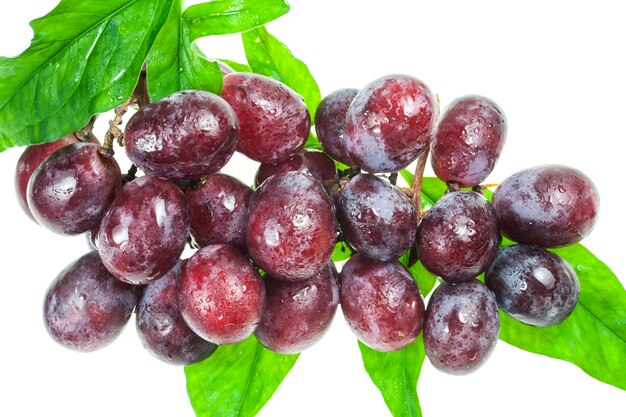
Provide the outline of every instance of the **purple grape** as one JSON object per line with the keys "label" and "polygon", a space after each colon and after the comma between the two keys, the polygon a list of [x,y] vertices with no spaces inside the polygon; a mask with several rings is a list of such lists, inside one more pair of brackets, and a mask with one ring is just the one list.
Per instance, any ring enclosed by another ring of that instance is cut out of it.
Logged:
{"label": "purple grape", "polygon": [[342,163],[351,167],[355,167],[356,165],[347,153],[345,144],[346,138],[346,114],[350,105],[360,90],[347,88],[334,91],[323,99],[320,103],[316,112],[315,119],[315,128],[319,139],[325,151],[334,159]]}
{"label": "purple grape", "polygon": [[439,121],[435,137],[431,145],[431,160],[434,171],[438,178],[445,182],[452,182],[464,187],[471,187],[476,186],[486,179],[493,169],[505,143],[507,128],[506,116],[496,103],[484,97],[478,96],[466,96],[457,99],[451,104]]}
{"label": "purple grape", "polygon": [[230,344],[242,341],[252,334],[260,323],[265,303],[265,292],[262,280],[258,272],[238,249],[231,245],[217,244],[202,248],[184,264],[179,289],[179,304],[183,317],[189,326],[196,334],[213,343],[220,344]]}
{"label": "purple grape", "polygon": [[246,243],[250,255],[260,268],[275,278],[294,281],[308,278],[321,271],[329,260],[336,242],[336,224],[332,202],[320,184],[309,175],[292,171],[271,176],[256,190],[252,196],[246,233]]}
{"label": "purple grape", "polygon": [[261,164],[255,176],[255,184],[257,187],[261,184],[268,178],[273,175],[284,172],[295,171],[306,173],[321,182],[324,187],[330,192],[334,189],[338,189],[338,177],[337,170],[333,161],[322,152],[314,151],[304,151],[284,161],[274,164]]}
{"label": "purple grape", "polygon": [[159,279],[147,285],[144,289],[137,307],[136,322],[137,331],[144,347],[156,357],[168,363],[179,365],[186,365],[198,362],[210,356],[215,350],[217,346],[201,338],[191,330],[184,320],[178,306],[178,284],[181,274],[181,265],[179,261],[172,270]]}
{"label": "purple grape", "polygon": [[560,165],[544,165],[527,169],[514,174],[503,182],[494,192],[493,203],[496,213],[499,227],[504,235],[518,243],[536,245],[547,247],[558,247],[577,243],[590,233],[597,219],[600,202],[596,187],[587,176],[578,170]]}
{"label": "purple grape", "polygon": [[427,355],[433,366],[442,371],[453,374],[465,374],[475,371],[487,360],[498,340],[500,324],[497,305],[495,297],[483,284],[476,280],[456,284],[444,283],[437,288],[432,295],[428,305],[424,327],[424,341]]}
{"label": "purple grape", "polygon": [[225,76],[221,95],[234,109],[239,119],[241,126],[240,140],[236,149],[252,159],[264,163],[276,163],[287,159],[302,150],[310,132],[310,116],[302,98],[291,89],[282,83],[265,76],[249,73],[233,73]]}
{"label": "purple grape", "polygon": [[335,314],[339,301],[338,275],[333,263],[329,262],[319,273],[308,279],[294,282],[278,280],[268,276],[264,278],[266,293],[266,307],[262,317],[261,322],[255,333],[259,342],[272,351],[284,354],[293,354],[298,353],[308,348],[320,340],[327,330]]}
{"label": "purple grape", "polygon": [[540,327],[545,327],[560,323],[568,317],[577,305],[580,289],[577,275],[569,264],[559,256],[540,247],[534,246],[518,245],[504,248],[500,251],[485,275],[485,283],[494,293],[501,309],[514,318],[524,323]]}
{"label": "purple grape", "polygon": [[114,158],[103,158],[99,153],[99,148],[97,144],[79,142],[71,144],[57,150],[38,167],[32,175],[28,187],[28,205],[34,217],[40,224],[57,233],[68,235],[81,234],[97,226],[121,187],[121,172]]}
{"label": "purple grape", "polygon": [[138,287],[123,283],[111,275],[103,265],[97,252],[93,251],[83,256],[64,269],[51,284],[46,294],[44,306],[44,319],[47,330],[55,341],[67,348],[87,352],[96,350],[109,344],[118,336],[130,318],[137,301]]}
{"label": "purple grape", "polygon": [[33,173],[41,164],[47,158],[54,152],[59,149],[70,144],[78,142],[78,140],[74,134],[70,134],[58,140],[51,142],[28,146],[21,155],[16,166],[15,179],[15,188],[17,193],[20,206],[27,215],[33,220],[35,220],[28,206],[27,197],[27,189],[28,183]]}
{"label": "purple grape", "polygon": [[362,89],[354,99],[347,112],[347,134],[345,144],[348,155],[357,166],[370,173],[394,172],[406,167],[420,155],[431,143],[438,114],[438,104],[428,87],[416,78],[405,75],[388,75],[372,82]]}
{"label": "purple grape", "polygon": [[242,182],[233,177],[219,173],[208,176],[200,187],[187,189],[185,196],[189,205],[190,233],[201,247],[217,243],[224,243],[233,244],[245,250],[245,229],[252,190]]}
{"label": "purple grape", "polygon": [[146,174],[171,179],[195,179],[215,173],[226,164],[234,152],[239,138],[239,124],[236,114],[226,101],[214,94],[202,91],[181,91],[143,107],[129,120],[125,130],[125,150],[130,160]]}
{"label": "purple grape", "polygon": [[470,191],[456,191],[445,195],[430,209],[419,225],[417,235],[417,249],[419,258],[426,269],[436,275],[449,282],[461,282],[471,280],[485,271],[498,252],[498,247],[501,241],[501,237],[497,226],[495,212],[491,204],[480,194]]}
{"label": "purple grape", "polygon": [[138,178],[125,185],[121,193],[111,206],[101,224],[98,238],[99,252],[105,266],[112,274],[123,281],[135,284],[145,284],[162,276],[172,269],[178,260],[187,241],[189,225],[188,207],[183,194],[174,184],[165,180],[146,176]]}
{"label": "purple grape", "polygon": [[345,264],[340,275],[340,303],[346,320],[358,339],[373,349],[386,352],[402,349],[414,341],[422,329],[424,317],[424,304],[417,285],[409,272],[397,261],[379,263],[355,253]]}
{"label": "purple grape", "polygon": [[380,261],[388,261],[396,259],[412,245],[414,241],[417,227],[417,213],[409,198],[396,187],[377,177],[369,174],[359,174],[351,180],[339,193],[337,201],[337,218],[346,241],[360,253],[369,258]]}

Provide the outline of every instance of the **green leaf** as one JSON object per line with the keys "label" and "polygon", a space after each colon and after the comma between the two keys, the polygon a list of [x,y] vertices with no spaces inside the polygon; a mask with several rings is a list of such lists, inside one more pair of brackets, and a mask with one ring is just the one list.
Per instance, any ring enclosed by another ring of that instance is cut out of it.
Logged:
{"label": "green leaf", "polygon": [[253,72],[271,77],[287,85],[303,97],[313,121],[315,112],[321,100],[320,89],[305,63],[294,57],[291,52],[286,46],[273,36],[262,26],[251,31],[241,34],[247,60]]}
{"label": "green leaf", "polygon": [[331,260],[334,262],[340,262],[349,259],[352,254],[351,250],[345,242],[341,241],[336,243],[335,247],[331,256]]}
{"label": "green leaf", "polygon": [[306,142],[304,146],[305,149],[312,149],[320,151],[324,151],[324,150],[319,140],[316,135],[312,132],[310,132]]}
{"label": "green leaf", "polygon": [[145,59],[167,17],[173,0],[64,0],[47,15],[30,23],[35,33],[30,47],[16,58],[0,58],[0,152],[10,147],[55,140],[86,125],[92,115],[107,111],[126,100],[132,93],[137,82]]}
{"label": "green leaf", "polygon": [[579,243],[565,248],[552,250],[571,264],[578,276],[581,287],[579,302],[572,315],[560,324],[546,328],[537,328],[520,323],[502,313],[500,338],[508,343],[528,351],[571,362],[596,379],[626,390],[626,292],[622,284],[607,266]]}
{"label": "green leaf", "polygon": [[[425,210],[430,209],[441,196],[445,193],[446,187],[445,183],[441,182],[439,179],[431,177],[423,177],[422,182],[422,189],[421,193],[422,207]],[[400,175],[409,187],[411,185],[414,175],[405,169],[401,169]],[[441,188],[443,184],[443,189]]]}
{"label": "green leaf", "polygon": [[202,362],[185,367],[185,372],[189,397],[197,417],[251,417],[256,415],[274,393],[284,378],[294,365],[299,355],[283,355],[272,352],[261,345],[253,335],[246,340],[237,344],[220,346],[214,354]]}
{"label": "green leaf", "polygon": [[410,345],[398,351],[392,352],[378,352],[359,342],[359,347],[365,368],[370,377],[381,393],[388,408],[394,417],[422,417],[417,391],[417,384],[422,365],[425,358],[425,350],[422,334]]}
{"label": "green leaf", "polygon": [[178,91],[191,89],[209,91],[219,95],[222,85],[222,75],[217,63],[206,59],[202,53],[191,40],[188,26],[182,18],[182,0],[174,0],[169,11],[168,18],[157,38],[155,44],[148,57],[147,70],[148,89],[152,100],[158,100]]}
{"label": "green leaf", "polygon": [[195,40],[201,37],[212,35],[228,34],[244,32],[263,25],[285,14],[290,10],[290,6],[284,0],[215,0],[191,6],[185,10],[183,17],[189,30],[190,40]]}

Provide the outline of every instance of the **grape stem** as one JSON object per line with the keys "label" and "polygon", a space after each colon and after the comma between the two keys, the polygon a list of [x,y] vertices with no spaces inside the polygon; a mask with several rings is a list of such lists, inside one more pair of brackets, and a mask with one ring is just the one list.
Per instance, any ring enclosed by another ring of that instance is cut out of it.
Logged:
{"label": "grape stem", "polygon": [[421,154],[417,160],[414,174],[412,182],[410,188],[412,196],[412,200],[419,218],[423,217],[421,197],[422,185],[423,176],[426,164],[429,154],[429,148],[425,148],[427,149]]}
{"label": "grape stem", "polygon": [[82,142],[88,142],[91,138],[95,122],[97,118],[97,115],[93,115],[95,116],[92,116],[89,122],[82,128],[74,133],[78,140]]}

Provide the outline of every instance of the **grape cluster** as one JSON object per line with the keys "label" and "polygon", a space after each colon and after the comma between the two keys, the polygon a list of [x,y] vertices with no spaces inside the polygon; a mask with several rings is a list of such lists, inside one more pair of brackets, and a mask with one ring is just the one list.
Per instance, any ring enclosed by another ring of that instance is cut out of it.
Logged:
{"label": "grape cluster", "polygon": [[[514,174],[497,188],[490,203],[481,185],[493,169],[505,142],[508,122],[498,104],[479,95],[457,98],[441,116],[436,98],[423,82],[408,75],[387,75],[360,89],[341,89],[330,94],[319,104],[313,124],[325,153],[303,148],[311,132],[311,116],[301,97],[287,86],[263,75],[226,71],[222,96],[200,91],[182,91],[140,108],[125,125],[124,151],[144,176],[123,176],[114,158],[94,140],[81,141],[73,134],[54,142],[29,147],[18,161],[16,184],[21,205],[39,224],[63,235],[88,234],[95,249],[65,268],[49,288],[45,301],[45,322],[51,337],[68,348],[89,352],[112,342],[136,310],[137,333],[147,350],[164,361],[188,365],[210,356],[219,345],[237,343],[253,335],[270,350],[288,354],[300,352],[318,341],[329,327],[339,304],[350,328],[365,345],[382,352],[399,350],[414,342],[423,329],[426,354],[437,369],[456,374],[469,373],[486,361],[500,334],[498,308],[516,319],[534,326],[550,326],[565,320],[577,304],[579,285],[575,272],[564,260],[546,249],[577,243],[590,232],[599,212],[597,189],[581,171],[558,165],[540,166]],[[448,185],[448,192],[427,211],[421,211],[415,189],[395,186],[396,173],[430,152],[433,172]],[[443,282],[432,295],[426,307],[415,278],[398,259],[407,252]],[[237,150],[260,163],[253,188],[219,171]],[[339,274],[331,257],[338,241],[353,252]],[[187,243],[197,251],[188,259],[180,260]],[[503,235],[519,244],[502,248]]]}

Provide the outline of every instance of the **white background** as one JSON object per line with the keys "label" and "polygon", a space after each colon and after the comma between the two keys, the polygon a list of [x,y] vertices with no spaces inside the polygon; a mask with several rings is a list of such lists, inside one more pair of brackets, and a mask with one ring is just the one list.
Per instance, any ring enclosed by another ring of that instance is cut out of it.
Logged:
{"label": "white background", "polygon": [[[268,26],[270,30],[308,64],[325,95],[340,87],[360,87],[379,76],[396,72],[412,74],[426,82],[440,96],[442,108],[459,95],[474,93],[488,96],[503,106],[509,122],[508,143],[489,182],[500,182],[519,169],[548,162],[572,165],[586,172],[598,185],[602,202],[601,215],[594,232],[584,243],[626,281],[623,174],[626,111],[625,10],[619,1],[532,1],[400,1],[292,0],[292,12]],[[0,302],[0,376],[1,390],[0,415],[192,417],[193,412],[187,400],[182,369],[163,364],[146,353],[137,340],[133,321],[114,345],[90,355],[63,350],[48,338],[42,323],[42,300],[48,284],[64,266],[89,250],[84,237],[68,238],[54,235],[35,225],[21,213],[13,192],[13,171],[21,149],[12,149],[0,155],[0,252],[2,259]],[[478,372],[461,378],[438,373],[426,362],[418,385],[424,416],[598,416],[624,416],[626,393],[591,378],[573,365],[520,351],[500,341],[490,360]],[[363,369],[355,339],[339,314],[326,338],[304,354],[259,416],[389,416],[383,401]],[[3,2],[0,14],[0,55],[14,56],[26,48],[32,33],[26,22],[52,9],[56,0]],[[237,35],[200,42],[207,55],[244,60]],[[251,183],[256,164],[238,156],[225,169]]]}

